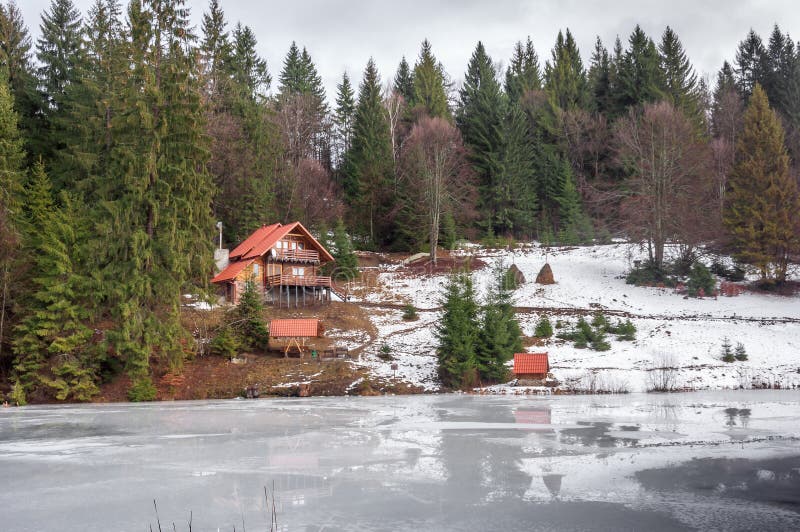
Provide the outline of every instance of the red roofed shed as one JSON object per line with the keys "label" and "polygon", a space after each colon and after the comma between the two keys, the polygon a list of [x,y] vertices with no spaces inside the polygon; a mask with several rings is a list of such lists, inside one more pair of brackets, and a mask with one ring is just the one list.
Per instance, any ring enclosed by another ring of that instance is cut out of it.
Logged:
{"label": "red roofed shed", "polygon": [[549,361],[547,353],[518,353],[514,355],[514,363],[513,372],[516,378],[521,379],[544,379],[549,371]]}
{"label": "red roofed shed", "polygon": [[295,349],[299,352],[301,359],[303,356],[303,352],[307,349],[306,342],[309,338],[314,338],[322,336],[323,329],[318,319],[273,319],[269,325],[269,345],[270,349],[283,351],[286,358],[290,350]]}
{"label": "red roofed shed", "polygon": [[315,319],[274,319],[270,321],[269,330],[269,336],[274,338],[297,337],[315,337],[319,336],[320,327],[319,326],[319,320]]}

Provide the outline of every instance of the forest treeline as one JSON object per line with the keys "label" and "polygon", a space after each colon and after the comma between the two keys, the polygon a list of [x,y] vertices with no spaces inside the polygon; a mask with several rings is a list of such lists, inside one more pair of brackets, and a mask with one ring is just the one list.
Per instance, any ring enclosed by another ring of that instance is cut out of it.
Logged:
{"label": "forest treeline", "polygon": [[212,0],[198,29],[192,26],[183,0],[98,0],[83,14],[68,0],[53,0],[39,22],[41,36],[34,43],[15,3],[0,3],[0,382],[13,383],[14,398],[88,399],[101,381],[125,372],[131,379],[131,398],[153,397],[152,358],[176,369],[195,350],[195,341],[180,321],[181,296],[208,290],[216,219],[223,222],[225,242],[235,244],[263,222],[299,220],[320,233],[343,219],[358,248],[421,251],[453,246],[457,239],[536,239],[550,243],[583,244],[619,236],[647,244],[653,272],[668,268],[676,258],[664,254],[667,242],[679,245],[679,262],[690,265],[701,245],[723,249],[759,272],[764,282],[782,283],[798,246],[798,157],[800,153],[800,47],[776,25],[766,40],[751,30],[709,84],[695,71],[677,34],[667,26],[661,36],[649,36],[639,27],[609,47],[598,39],[586,65],[570,30],[561,31],[549,53],[541,59],[530,38],[519,40],[510,58],[492,58],[478,41],[458,85],[437,59],[431,42],[425,40],[416,56],[400,59],[395,73],[380,73],[371,59],[357,80],[343,74],[335,95],[327,95],[309,50],[292,42],[282,65],[269,67],[258,53],[257,37],[248,26],[227,20],[217,0]]}

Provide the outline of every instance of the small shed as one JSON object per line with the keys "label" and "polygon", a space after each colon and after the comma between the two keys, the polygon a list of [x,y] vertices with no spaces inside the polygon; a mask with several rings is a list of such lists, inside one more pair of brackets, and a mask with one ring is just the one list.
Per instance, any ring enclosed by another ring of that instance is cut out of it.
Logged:
{"label": "small shed", "polygon": [[514,355],[514,361],[513,372],[516,378],[522,380],[541,380],[545,379],[550,369],[548,355],[547,353],[518,353]]}
{"label": "small shed", "polygon": [[322,337],[323,329],[318,319],[272,319],[269,325],[269,348],[273,350],[281,350],[287,358],[289,353],[293,348],[297,350],[302,358],[307,346],[308,339]]}

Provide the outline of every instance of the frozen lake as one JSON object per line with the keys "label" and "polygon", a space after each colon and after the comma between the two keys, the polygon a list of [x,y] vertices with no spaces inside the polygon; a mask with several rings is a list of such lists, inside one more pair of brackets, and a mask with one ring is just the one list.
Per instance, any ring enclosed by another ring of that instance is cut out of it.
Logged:
{"label": "frozen lake", "polygon": [[800,391],[730,391],[663,395],[507,397],[453,395],[96,405],[0,409],[0,529],[4,531],[138,531],[157,530],[153,499],[157,500],[162,530],[187,530],[191,511],[194,530],[269,530],[263,487],[275,488],[278,529],[294,531],[383,530],[800,530]]}

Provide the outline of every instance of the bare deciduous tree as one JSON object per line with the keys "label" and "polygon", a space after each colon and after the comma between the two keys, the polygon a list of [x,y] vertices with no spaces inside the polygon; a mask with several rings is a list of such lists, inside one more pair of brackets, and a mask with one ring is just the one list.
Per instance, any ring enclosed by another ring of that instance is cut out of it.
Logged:
{"label": "bare deciduous tree", "polygon": [[630,193],[622,208],[629,236],[647,241],[651,262],[659,269],[663,267],[665,244],[671,240],[685,243],[692,241],[688,237],[698,230],[698,220],[693,218],[703,214],[701,202],[706,201],[708,195],[702,192],[709,184],[710,153],[707,144],[697,139],[692,123],[667,101],[646,105],[639,115],[633,109],[615,125],[615,139],[618,161],[630,176],[628,184]]}
{"label": "bare deciduous tree", "polygon": [[430,249],[431,261],[436,262],[441,217],[445,209],[459,205],[458,199],[471,189],[468,166],[465,149],[459,132],[450,122],[441,118],[422,117],[414,127],[405,142],[401,160],[401,171],[411,195],[410,202],[424,206]]}

